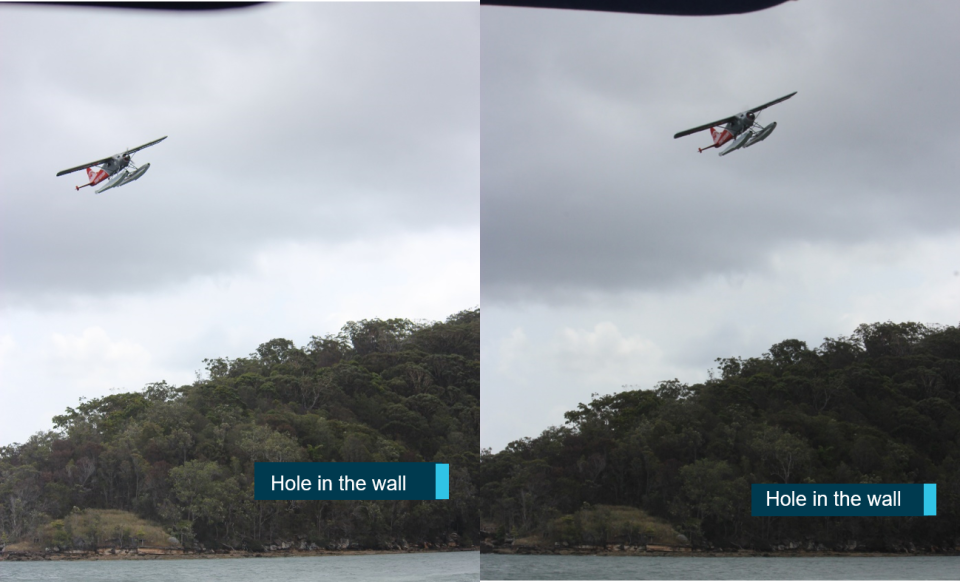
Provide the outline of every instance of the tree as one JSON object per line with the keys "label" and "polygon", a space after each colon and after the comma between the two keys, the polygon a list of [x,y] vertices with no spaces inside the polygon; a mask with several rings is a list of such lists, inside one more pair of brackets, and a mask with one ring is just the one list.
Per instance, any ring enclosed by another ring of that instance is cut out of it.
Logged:
{"label": "tree", "polygon": [[296,462],[301,460],[304,456],[300,446],[295,440],[265,426],[257,425],[244,430],[240,439],[240,447],[253,461],[274,462]]}
{"label": "tree", "polygon": [[[150,383],[141,391],[83,400],[54,419],[59,430],[40,434],[23,443],[0,448],[0,538],[7,541],[34,535],[50,521],[50,538],[70,536],[70,544],[126,541],[133,533],[111,523],[82,532],[66,517],[89,507],[129,510],[158,523],[189,547],[195,542],[209,547],[256,548],[265,541],[307,539],[316,543],[337,543],[345,536],[373,550],[389,536],[412,543],[445,541],[451,533],[474,539],[478,504],[474,483],[479,466],[479,310],[467,310],[443,322],[415,323],[405,319],[351,321],[338,336],[315,336],[302,348],[283,338],[265,342],[249,357],[204,359],[208,374],[189,385],[175,387],[164,382]],[[315,503],[252,500],[254,462],[307,461],[435,461],[451,464],[450,503],[407,501],[363,503],[352,501]]]}
{"label": "tree", "polygon": [[387,353],[399,351],[402,345],[419,326],[408,319],[391,319],[385,320],[375,319],[373,320],[363,320],[359,322],[350,321],[342,328],[341,335],[348,339],[356,353],[361,356],[373,353]]}
{"label": "tree", "polygon": [[809,463],[811,456],[809,448],[803,440],[775,426],[765,426],[754,440],[754,447],[763,462],[770,466],[772,472],[786,484],[790,482],[790,478]]}

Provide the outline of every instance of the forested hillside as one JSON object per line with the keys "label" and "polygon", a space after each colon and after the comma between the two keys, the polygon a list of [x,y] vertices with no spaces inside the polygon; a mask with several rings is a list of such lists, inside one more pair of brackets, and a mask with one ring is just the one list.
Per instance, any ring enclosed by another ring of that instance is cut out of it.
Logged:
{"label": "forested hillside", "polygon": [[[270,340],[246,358],[204,360],[208,377],[178,388],[160,381],[139,392],[123,393],[85,401],[53,420],[57,429],[0,449],[0,540],[9,543],[26,539],[67,548],[133,544],[138,532],[70,524],[101,522],[105,513],[93,509],[125,510],[162,527],[186,547],[257,549],[286,540],[337,548],[350,539],[350,547],[379,549],[418,544],[475,543],[478,513],[475,484],[479,463],[480,315],[479,308],[455,314],[442,323],[418,324],[404,319],[350,321],[337,336],[315,337],[303,348],[283,339]],[[253,468],[256,461],[426,461],[450,463],[450,500],[444,501],[254,501]]]}
{"label": "forested hillside", "polygon": [[[960,533],[960,328],[887,323],[859,326],[851,336],[826,340],[815,350],[798,340],[781,341],[760,357],[717,359],[718,368],[707,382],[689,386],[677,380],[661,382],[652,390],[635,390],[599,397],[566,414],[566,426],[550,428],[537,438],[515,441],[499,453],[483,450],[479,477],[483,524],[499,539],[536,535],[547,541],[592,544],[620,543],[624,535],[642,543],[643,531],[616,530],[594,516],[590,525],[583,517],[585,508],[600,506],[633,506],[669,522],[696,546],[765,549],[778,546],[829,549],[892,551],[958,547]],[[938,517],[868,518],[755,518],[750,515],[750,483],[937,483]]]}

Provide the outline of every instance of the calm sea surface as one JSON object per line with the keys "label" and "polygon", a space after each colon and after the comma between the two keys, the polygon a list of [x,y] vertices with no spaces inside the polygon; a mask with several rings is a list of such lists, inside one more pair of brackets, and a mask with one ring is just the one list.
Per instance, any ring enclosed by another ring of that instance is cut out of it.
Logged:
{"label": "calm sea surface", "polygon": [[284,582],[345,581],[430,581],[475,582],[479,575],[479,552],[454,552],[448,553],[399,554],[343,556],[260,558],[111,561],[43,562],[0,562],[0,578],[3,582],[22,581],[124,582],[182,582],[226,580],[230,582],[268,582],[276,580]]}
{"label": "calm sea surface", "polygon": [[960,557],[838,557],[812,558],[710,557],[544,556],[525,556],[488,554],[482,556],[480,562],[481,580],[644,580],[648,579],[681,580],[755,580],[759,579],[776,580],[804,579],[815,580],[834,580],[841,579],[864,580],[905,579],[960,580]]}

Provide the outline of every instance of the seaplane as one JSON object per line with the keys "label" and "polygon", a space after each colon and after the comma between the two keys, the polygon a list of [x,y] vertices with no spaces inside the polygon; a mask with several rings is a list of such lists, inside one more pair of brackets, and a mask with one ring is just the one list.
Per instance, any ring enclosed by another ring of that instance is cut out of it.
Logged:
{"label": "seaplane", "polygon": [[[709,129],[715,144],[702,148],[697,148],[701,153],[705,150],[712,148],[717,148],[732,141],[728,147],[718,154],[723,156],[739,149],[749,147],[763,141],[775,130],[777,123],[773,122],[766,126],[761,125],[756,121],[761,111],[771,106],[784,101],[794,96],[797,91],[765,104],[723,119],[719,120],[677,133],[674,138],[678,138]],[[716,127],[725,124],[727,125],[718,132]]]}
{"label": "seaplane", "polygon": [[80,170],[86,170],[87,175],[90,182],[80,186],[76,186],[76,190],[89,186],[95,186],[105,181],[105,185],[94,192],[98,194],[112,188],[123,186],[139,179],[150,167],[149,162],[137,168],[132,161],[132,154],[163,141],[167,136],[109,157],[58,172],[57,177]]}

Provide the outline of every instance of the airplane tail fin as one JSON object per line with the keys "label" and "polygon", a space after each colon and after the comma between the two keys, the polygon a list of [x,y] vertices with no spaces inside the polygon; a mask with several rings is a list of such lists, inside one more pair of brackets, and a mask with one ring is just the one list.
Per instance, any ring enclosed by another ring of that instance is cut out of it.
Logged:
{"label": "airplane tail fin", "polygon": [[711,127],[710,130],[711,135],[715,145],[719,145],[719,141],[721,137],[721,134],[716,131],[715,128]]}
{"label": "airplane tail fin", "polygon": [[97,171],[94,167],[89,167],[85,169],[88,176],[88,178],[92,181],[96,177]]}

